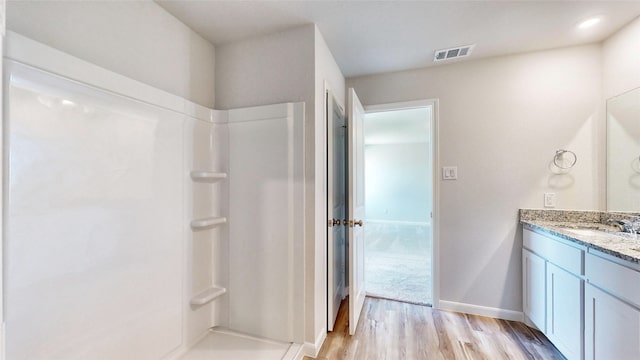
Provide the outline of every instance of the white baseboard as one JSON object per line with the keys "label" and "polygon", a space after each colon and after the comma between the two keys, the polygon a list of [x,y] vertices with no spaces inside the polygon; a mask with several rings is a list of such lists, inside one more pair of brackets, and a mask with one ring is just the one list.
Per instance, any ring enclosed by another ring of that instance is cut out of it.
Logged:
{"label": "white baseboard", "polygon": [[464,303],[453,302],[453,301],[440,300],[438,309],[453,311],[470,314],[491,317],[506,320],[524,322],[524,316],[522,312],[515,311],[498,308],[488,307]]}
{"label": "white baseboard", "polygon": [[532,328],[539,330],[540,332],[544,332],[538,328],[528,317],[523,315],[524,321],[523,319],[524,324]]}
{"label": "white baseboard", "polygon": [[305,342],[303,349],[304,355],[315,359],[318,355],[322,346],[327,336],[326,328],[323,328],[318,336],[315,341],[315,345],[314,343]]}

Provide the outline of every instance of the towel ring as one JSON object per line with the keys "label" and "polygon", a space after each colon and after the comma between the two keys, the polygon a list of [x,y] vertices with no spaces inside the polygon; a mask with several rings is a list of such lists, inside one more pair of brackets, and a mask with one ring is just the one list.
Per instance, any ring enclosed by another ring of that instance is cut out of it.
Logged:
{"label": "towel ring", "polygon": [[[576,154],[572,151],[568,150],[560,149],[556,151],[553,161],[554,165],[561,169],[569,169],[573,167],[576,163],[577,162],[577,158]],[[562,161],[565,154],[570,154],[572,158],[572,159],[567,165]]]}

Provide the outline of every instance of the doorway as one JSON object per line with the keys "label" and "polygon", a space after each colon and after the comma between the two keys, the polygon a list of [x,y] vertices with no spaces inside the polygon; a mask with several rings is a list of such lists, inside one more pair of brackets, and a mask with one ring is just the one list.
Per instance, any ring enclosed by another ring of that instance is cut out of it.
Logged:
{"label": "doorway", "polygon": [[418,304],[433,305],[433,228],[432,224],[433,202],[433,105],[426,105],[407,108],[386,108],[367,109],[364,124],[365,192],[366,225],[365,230],[365,287],[368,295]]}
{"label": "doorway", "polygon": [[326,91],[326,103],[327,226],[327,331],[333,330],[341,301],[348,295],[349,333],[354,334],[366,295],[370,295],[419,304],[438,306],[438,279],[433,269],[438,269],[438,239],[437,212],[438,194],[434,171],[437,167],[437,99],[363,107],[353,89],[348,89],[346,112],[330,92]]}

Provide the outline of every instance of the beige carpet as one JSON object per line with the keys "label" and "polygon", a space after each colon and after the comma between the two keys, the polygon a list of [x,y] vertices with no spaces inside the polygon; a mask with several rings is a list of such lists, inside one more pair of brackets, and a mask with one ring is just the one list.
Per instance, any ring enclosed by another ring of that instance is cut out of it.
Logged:
{"label": "beige carpet", "polygon": [[381,224],[373,222],[367,222],[365,237],[365,280],[367,293],[375,296],[421,304],[432,304],[432,282],[431,259],[432,238],[430,226],[419,225]]}

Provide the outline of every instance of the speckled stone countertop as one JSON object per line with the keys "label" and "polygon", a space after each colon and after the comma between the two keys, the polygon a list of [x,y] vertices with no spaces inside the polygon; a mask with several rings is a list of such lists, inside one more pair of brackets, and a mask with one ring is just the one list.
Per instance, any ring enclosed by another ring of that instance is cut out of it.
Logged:
{"label": "speckled stone countertop", "polygon": [[[522,209],[520,213],[520,222],[527,227],[556,236],[636,264],[640,264],[640,234],[634,239],[631,234],[617,235],[613,232],[617,231],[616,227],[607,224],[605,219],[632,216],[636,214],[626,214],[591,211],[534,210]],[[583,229],[600,230],[594,233],[578,233],[571,231],[573,229]]]}

